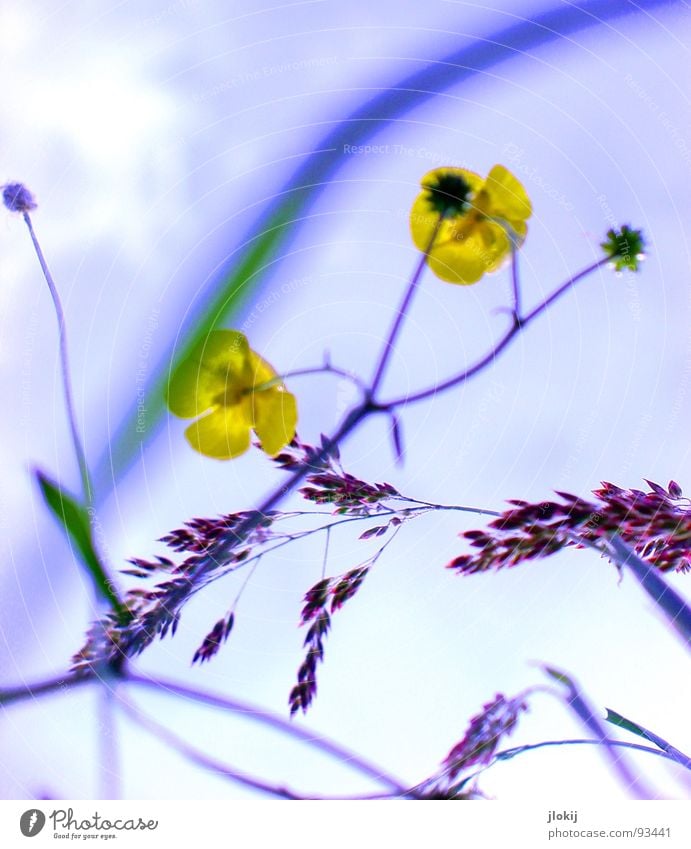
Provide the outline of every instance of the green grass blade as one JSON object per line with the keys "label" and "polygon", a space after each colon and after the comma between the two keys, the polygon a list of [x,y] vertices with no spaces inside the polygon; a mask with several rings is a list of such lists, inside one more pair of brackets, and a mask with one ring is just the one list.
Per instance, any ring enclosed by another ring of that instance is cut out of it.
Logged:
{"label": "green grass blade", "polygon": [[574,680],[564,672],[548,666],[544,665],[542,670],[554,680],[559,682],[565,689],[564,700],[567,705],[598,740],[607,756],[613,771],[617,774],[625,788],[638,799],[652,798],[650,793],[640,780],[636,778],[623,760],[615,751],[609,740],[602,722],[581,692]]}
{"label": "green grass blade", "polygon": [[[309,208],[336,173],[350,158],[344,154],[344,145],[358,145],[367,142],[391,121],[396,120],[430,98],[503,62],[508,62],[557,40],[634,13],[649,14],[654,7],[680,4],[680,0],[649,0],[644,11],[635,4],[619,4],[604,0],[592,0],[581,4],[560,4],[531,20],[524,20],[464,46],[403,79],[367,101],[316,143],[315,150],[287,183],[276,192],[276,200],[262,213],[246,235],[238,256],[231,257],[228,270],[208,291],[175,352],[169,351],[156,366],[142,398],[135,400],[112,436],[108,449],[97,465],[95,478],[96,492],[101,498],[108,493],[159,429],[165,413],[164,388],[169,371],[215,326],[232,318],[256,291],[279,257],[279,249],[296,234]],[[147,426],[144,433],[138,432],[138,402],[147,408]]]}
{"label": "green grass blade", "polygon": [[[101,496],[110,491],[121,475],[125,472],[162,425],[166,408],[164,399],[167,382],[176,365],[190,353],[209,332],[231,316],[237,314],[253,292],[267,267],[275,260],[281,245],[287,236],[288,226],[291,222],[292,205],[277,211],[271,226],[264,229],[245,249],[232,270],[216,289],[191,329],[183,337],[182,342],[157,365],[153,376],[146,389],[145,397],[128,411],[111,438],[108,451],[100,460],[96,469],[96,490]],[[146,429],[142,432],[139,414],[139,404],[143,404],[147,410]]]}
{"label": "green grass blade", "polygon": [[670,744],[665,740],[642,726],[624,717],[614,710],[607,708],[606,721],[612,724],[644,739],[651,742],[664,752],[668,754],[673,760],[683,766],[687,769],[691,770],[691,758]]}
{"label": "green grass blade", "polygon": [[97,594],[121,615],[126,612],[113,586],[107,571],[96,550],[93,540],[90,520],[87,510],[73,497],[41,471],[37,469],[35,475],[44,501],[73,545]]}

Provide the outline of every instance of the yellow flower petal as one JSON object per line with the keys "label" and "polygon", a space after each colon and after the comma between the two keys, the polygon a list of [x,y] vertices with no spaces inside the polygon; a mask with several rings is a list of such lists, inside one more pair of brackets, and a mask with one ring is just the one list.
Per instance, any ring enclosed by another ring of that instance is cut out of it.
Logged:
{"label": "yellow flower petal", "polygon": [[438,241],[431,251],[428,263],[432,271],[443,280],[463,285],[475,283],[486,273],[496,270],[502,263],[510,251],[510,242],[503,227],[471,212],[463,225],[456,230],[451,229],[451,236],[444,241]]}
{"label": "yellow flower petal", "polygon": [[247,451],[250,445],[250,434],[252,411],[248,396],[238,404],[230,406],[220,406],[188,427],[185,434],[192,448],[204,455],[218,459],[229,459],[240,455]]}
{"label": "yellow flower petal", "polygon": [[486,265],[487,273],[497,270],[509,256],[511,247],[510,237],[505,228],[499,224],[488,220],[482,220],[475,231],[478,243],[482,246],[479,250]]}
{"label": "yellow flower petal", "polygon": [[261,441],[261,447],[268,454],[272,456],[280,452],[295,436],[297,420],[297,406],[295,397],[281,385],[268,390],[255,392],[252,396],[253,401],[254,429]]}
{"label": "yellow flower petal", "polygon": [[182,417],[191,417],[206,413],[186,429],[185,434],[192,447],[204,455],[220,459],[229,459],[244,453],[250,446],[250,431],[254,428],[261,440],[263,449],[271,455],[278,453],[295,435],[297,413],[295,397],[287,391],[271,365],[249,348],[246,337],[238,331],[220,330],[211,332],[174,373],[168,386],[167,401],[172,413]]}
{"label": "yellow flower petal", "polygon": [[172,413],[183,418],[188,418],[200,415],[219,403],[219,397],[226,389],[241,390],[247,385],[242,373],[246,372],[250,350],[246,337],[238,331],[228,330],[217,330],[210,332],[204,341],[180,365],[173,374],[167,387],[166,400]]}
{"label": "yellow flower petal", "polygon": [[428,264],[431,270],[441,279],[448,282],[464,285],[474,284],[487,272],[487,266],[481,257],[471,251],[452,245],[447,245],[433,251],[428,260]]}
{"label": "yellow flower petal", "polygon": [[495,165],[489,173],[485,187],[490,199],[489,215],[505,218],[515,227],[514,222],[524,221],[532,215],[532,205],[523,186],[517,178],[501,165]]}
{"label": "yellow flower petal", "polygon": [[247,362],[246,375],[246,386],[249,388],[254,388],[270,382],[277,377],[275,370],[260,356],[255,352],[250,350]]}

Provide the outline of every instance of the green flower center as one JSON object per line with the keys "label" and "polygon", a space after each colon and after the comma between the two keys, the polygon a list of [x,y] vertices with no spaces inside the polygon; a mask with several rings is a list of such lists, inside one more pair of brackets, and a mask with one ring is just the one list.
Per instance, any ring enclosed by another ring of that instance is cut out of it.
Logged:
{"label": "green flower center", "polygon": [[441,215],[451,217],[465,214],[470,206],[469,197],[472,192],[471,188],[464,178],[458,174],[449,173],[440,175],[433,184],[427,187],[428,201],[431,207]]}

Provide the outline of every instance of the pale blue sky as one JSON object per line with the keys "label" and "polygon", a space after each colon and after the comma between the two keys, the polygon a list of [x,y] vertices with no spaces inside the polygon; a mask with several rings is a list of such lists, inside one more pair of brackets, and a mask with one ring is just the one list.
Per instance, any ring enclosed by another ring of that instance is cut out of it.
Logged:
{"label": "pale blue sky", "polygon": [[[378,131],[371,153],[345,152],[342,166],[251,307],[235,323],[281,372],[318,363],[327,348],[335,362],[367,376],[415,258],[406,219],[420,176],[438,164],[460,164],[482,173],[502,161],[525,183],[535,209],[521,259],[528,304],[596,257],[603,234],[614,222],[642,226],[652,247],[640,277],[594,275],[530,330],[485,378],[403,414],[407,464],[396,469],[383,422],[371,421],[342,450],[346,467],[362,476],[390,480],[411,496],[499,509],[505,498],[544,498],[556,487],[586,495],[602,478],[636,488],[644,477],[691,486],[689,439],[691,359],[688,217],[691,138],[687,92],[689,7],[680,2],[603,25],[503,63],[431,99]],[[305,2],[259,9],[252,3],[187,2],[113,3],[23,4],[6,0],[0,19],[1,64],[13,83],[3,87],[0,180],[23,179],[38,195],[37,229],[66,302],[78,403],[89,458],[95,463],[137,388],[137,373],[167,352],[203,291],[232,254],[257,212],[334,124],[380,88],[549,4],[496,2],[494,11],[473,3]],[[498,691],[512,693],[542,679],[530,662],[545,661],[571,670],[597,704],[608,704],[691,750],[684,706],[691,696],[683,652],[629,579],[619,587],[615,570],[588,553],[575,553],[498,576],[457,579],[442,569],[472,521],[432,517],[406,528],[357,597],[337,618],[308,725],[340,739],[413,782],[432,770],[465,729],[467,718]],[[78,645],[89,616],[89,596],[62,540],[36,499],[27,470],[37,463],[68,483],[76,483],[58,384],[54,317],[20,220],[6,216],[0,231],[0,367],[6,407],[0,444],[2,538],[0,669],[10,682],[58,671]],[[191,653],[234,592],[220,585],[188,607],[178,636],[151,649],[142,666],[283,710],[301,654],[300,597],[319,576],[322,546],[290,548],[258,571],[239,611],[237,630],[220,656],[202,669],[189,669]],[[154,540],[189,517],[251,507],[275,479],[259,452],[227,465],[195,456],[183,440],[184,423],[173,419],[98,511],[103,544],[114,563],[162,551]],[[7,799],[40,793],[87,799],[101,792],[93,757],[92,697],[83,694],[15,708],[4,718],[0,790]],[[426,276],[386,384],[396,394],[452,372],[485,349],[504,325],[494,309],[507,302],[507,272],[462,289]],[[246,769],[307,790],[357,792],[363,783],[265,734],[166,699],[141,703],[191,738]],[[597,753],[563,751],[510,762],[489,774],[482,786],[491,794],[529,800],[557,789],[564,795],[622,795]],[[194,770],[123,725],[123,784],[128,797],[218,797],[245,793]],[[349,401],[348,387],[326,377],[296,381],[303,439],[332,429]],[[542,697],[515,736],[516,743],[582,733],[562,708]],[[332,572],[355,564],[371,550],[344,534],[335,548]],[[656,764],[637,760],[670,796],[684,793]]]}

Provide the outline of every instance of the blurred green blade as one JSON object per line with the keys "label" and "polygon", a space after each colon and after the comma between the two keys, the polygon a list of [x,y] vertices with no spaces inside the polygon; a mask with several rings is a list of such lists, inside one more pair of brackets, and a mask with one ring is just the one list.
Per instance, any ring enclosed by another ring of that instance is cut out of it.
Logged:
{"label": "blurred green blade", "polygon": [[[95,474],[97,491],[101,494],[109,492],[121,475],[125,472],[162,425],[165,411],[165,391],[170,375],[177,365],[206,337],[208,333],[231,315],[237,314],[254,290],[262,274],[275,258],[282,242],[287,236],[287,225],[292,221],[293,203],[285,203],[276,213],[272,225],[262,229],[259,235],[247,246],[230,273],[222,280],[190,330],[183,336],[183,340],[168,357],[157,365],[144,397],[128,411],[111,438],[107,454],[99,461]],[[146,408],[146,427],[142,433],[140,416],[140,404]]]}
{"label": "blurred green blade", "polygon": [[97,553],[93,542],[88,512],[79,502],[40,470],[36,469],[35,474],[44,501],[58,521],[63,530],[74,545],[97,594],[119,613],[124,613],[124,608]]}
{"label": "blurred green blade", "polygon": [[648,733],[639,725],[627,719],[612,709],[606,708],[607,714],[605,719],[612,724],[629,732],[648,740],[650,739]]}
{"label": "blurred green blade", "polygon": [[[374,137],[380,130],[434,96],[501,63],[513,61],[538,48],[621,17],[637,14],[648,14],[658,6],[682,5],[680,0],[648,0],[644,9],[634,3],[613,3],[609,0],[591,0],[583,3],[559,4],[532,19],[521,20],[501,30],[469,42],[466,36],[459,36],[463,46],[408,76],[366,101],[315,143],[314,150],[288,181],[274,193],[275,199],[261,214],[242,240],[238,256],[231,259],[231,267],[209,290],[183,336],[182,344],[156,364],[144,396],[133,402],[111,439],[107,450],[96,467],[95,482],[100,498],[110,492],[161,426],[165,409],[163,390],[170,370],[215,326],[238,314],[240,308],[255,292],[279,256],[278,251],[283,243],[294,236],[306,218],[306,212],[343,164],[351,158],[344,154],[344,145],[359,145]],[[138,427],[139,403],[147,409],[147,425],[143,433]]]}
{"label": "blurred green blade", "polygon": [[668,754],[672,759],[687,769],[691,769],[691,758],[682,752],[655,733],[628,719],[612,709],[607,708],[606,721],[633,734],[653,743],[661,750]]}
{"label": "blurred green blade", "polygon": [[566,691],[563,697],[565,703],[591,732],[599,742],[613,770],[618,776],[624,787],[638,799],[654,798],[645,785],[629,768],[621,756],[616,752],[609,741],[603,724],[573,678],[563,671],[543,664],[542,669],[550,677],[561,684]]}

